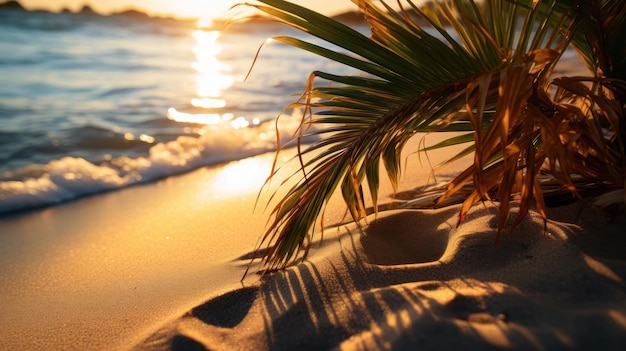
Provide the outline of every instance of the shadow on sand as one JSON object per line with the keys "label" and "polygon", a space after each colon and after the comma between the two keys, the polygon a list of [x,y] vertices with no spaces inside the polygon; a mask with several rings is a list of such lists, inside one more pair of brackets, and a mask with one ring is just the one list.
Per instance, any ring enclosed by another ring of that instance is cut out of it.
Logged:
{"label": "shadow on sand", "polygon": [[273,350],[327,350],[337,348],[355,350],[453,349],[458,348],[473,350],[506,349],[529,350],[575,349],[618,349],[626,340],[626,261],[590,257],[567,238],[578,233],[572,226],[549,223],[547,234],[539,220],[526,220],[498,245],[494,245],[494,230],[487,210],[474,211],[460,229],[451,229],[456,217],[456,208],[436,211],[390,211],[365,228],[363,234],[355,227],[346,227],[345,234],[338,237],[332,254],[317,255],[313,251],[310,260],[283,271],[269,274],[257,285],[235,291],[208,301],[153,335],[138,349],[205,350],[258,349]]}

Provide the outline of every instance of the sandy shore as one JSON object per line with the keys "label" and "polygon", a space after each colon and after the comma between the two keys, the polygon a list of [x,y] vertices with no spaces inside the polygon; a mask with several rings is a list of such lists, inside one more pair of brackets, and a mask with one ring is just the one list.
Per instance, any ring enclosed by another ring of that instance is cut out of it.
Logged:
{"label": "sandy shore", "polygon": [[[309,350],[502,349],[539,350],[572,349],[621,350],[626,343],[626,240],[624,236],[625,216],[609,217],[579,203],[550,209],[547,232],[537,214],[531,214],[515,231],[506,233],[500,244],[494,244],[496,208],[493,203],[475,207],[461,227],[456,227],[458,206],[434,210],[393,209],[384,211],[362,228],[343,221],[345,209],[337,197],[326,212],[325,223],[336,225],[325,232],[325,241],[315,244],[307,261],[286,270],[261,277],[253,271],[240,283],[258,238],[265,228],[268,212],[263,210],[268,193],[262,196],[259,208],[254,209],[257,193],[269,171],[273,157],[272,153],[217,167],[202,169],[152,184],[133,187],[27,213],[0,217],[0,350]],[[407,191],[434,181],[427,160],[411,154],[419,139],[405,152],[411,166],[404,175],[400,191]],[[391,203],[389,185],[381,187],[383,202]],[[447,169],[437,174],[440,179],[459,170]],[[431,155],[432,165],[447,155]]]}
{"label": "sandy shore", "polygon": [[[496,210],[493,204],[476,207],[465,223],[455,230],[458,207],[430,210],[397,209],[383,212],[362,230],[349,222],[326,230],[324,243],[314,245],[308,261],[262,279],[252,271],[242,284],[240,280],[267,219],[262,207],[254,211],[255,200],[264,176],[249,176],[268,173],[273,155],[269,154],[214,168],[207,168],[152,184],[91,197],[50,208],[0,219],[0,350],[137,350],[364,349],[446,348],[583,349],[601,344],[604,349],[616,349],[626,342],[626,246],[623,235],[624,217],[610,218],[577,204],[551,209],[548,231],[544,232],[541,220],[534,214],[499,244],[494,244]],[[401,191],[433,180],[425,163],[406,172]],[[338,198],[327,212],[326,223],[340,223],[345,213]],[[417,165],[421,163],[414,154],[408,160]],[[389,187],[382,187],[383,194],[391,194]]]}
{"label": "sandy shore", "polygon": [[166,321],[176,317],[212,296],[240,286],[243,269],[231,261],[254,246],[266,222],[266,215],[261,211],[254,212],[254,203],[264,176],[250,177],[249,171],[268,175],[273,156],[269,154],[215,168],[207,168],[147,185],[133,187],[19,215],[0,218],[0,350],[118,350],[127,348],[145,338]]}
{"label": "sandy shore", "polygon": [[[268,277],[258,284],[234,290],[197,306],[179,318],[170,322],[139,345],[137,350],[326,350],[331,349],[354,350],[470,349],[474,350],[497,349],[533,350],[584,349],[621,350],[626,341],[625,254],[610,258],[586,253],[582,238],[599,234],[565,222],[550,222],[547,233],[536,215],[526,221],[499,245],[494,245],[494,207],[475,208],[467,222],[457,230],[453,229],[458,207],[448,209],[387,211],[362,232],[353,225],[344,226],[306,262]],[[595,214],[585,211],[580,220],[609,235],[623,235],[624,219],[609,223]],[[557,210],[554,216],[575,220],[576,205]],[[595,245],[624,245],[624,239]]]}
{"label": "sandy shore", "polygon": [[[242,286],[241,279],[250,260],[240,258],[254,248],[266,224],[268,212],[264,207],[271,190],[264,192],[256,210],[255,205],[259,191],[271,169],[274,154],[266,154],[222,166],[205,168],[151,184],[136,186],[22,214],[0,217],[0,350],[118,350],[131,348],[165,324],[210,298]],[[337,196],[325,218],[327,223],[339,223],[345,216],[344,207]],[[429,170],[417,168],[407,175],[424,182],[429,178]],[[255,285],[259,278],[253,274],[245,281]],[[295,168],[285,167],[284,174],[290,174]],[[283,161],[290,157],[286,152]],[[389,187],[382,190],[391,193]]]}

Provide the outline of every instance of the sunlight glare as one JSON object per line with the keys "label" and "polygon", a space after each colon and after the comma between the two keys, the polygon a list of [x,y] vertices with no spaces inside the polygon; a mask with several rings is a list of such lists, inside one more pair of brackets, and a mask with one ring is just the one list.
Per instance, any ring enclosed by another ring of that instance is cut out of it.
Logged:
{"label": "sunlight glare", "polygon": [[231,87],[235,82],[234,76],[230,75],[231,66],[220,61],[218,57],[222,50],[222,46],[218,41],[222,33],[215,30],[207,31],[199,29],[191,32],[196,44],[192,49],[197,60],[190,64],[196,72],[195,78],[197,85],[196,96],[190,99],[190,105],[199,109],[203,109],[207,111],[190,113],[180,111],[172,107],[167,111],[167,117],[172,120],[184,123],[193,123],[211,125],[221,125],[225,122],[230,122],[230,126],[235,129],[248,127],[249,123],[243,116],[236,119],[231,113],[221,114],[214,110],[227,107],[227,102],[223,95],[225,90]]}
{"label": "sunlight glare", "polygon": [[250,158],[231,163],[220,170],[214,182],[212,182],[209,191],[223,193],[232,196],[233,194],[256,193],[261,188],[270,172],[272,165],[272,158],[263,158],[258,157],[254,158]]}
{"label": "sunlight glare", "polygon": [[228,74],[231,69],[230,65],[220,62],[217,56],[222,52],[222,47],[218,42],[220,35],[220,31],[209,31],[197,30],[192,33],[197,45],[193,48],[197,61],[192,63],[192,67],[198,72],[197,80],[198,88],[197,94],[202,98],[206,98],[219,99],[224,89],[231,87],[234,83],[234,77]]}
{"label": "sunlight glare", "polygon": [[192,99],[191,100],[191,105],[195,107],[208,108],[221,108],[226,106],[226,101],[223,99],[201,98],[202,99],[194,98]]}
{"label": "sunlight glare", "polygon": [[239,117],[237,118],[231,122],[231,125],[233,129],[238,129],[247,128],[250,124],[246,118],[243,117]]}
{"label": "sunlight glare", "polygon": [[167,115],[168,118],[177,122],[186,123],[193,123],[211,125],[218,125],[223,121],[227,121],[232,120],[234,116],[228,113],[222,115],[217,113],[213,113],[197,114],[180,112],[174,108],[169,108]]}
{"label": "sunlight glare", "polygon": [[210,25],[213,19],[223,18],[226,17],[229,9],[239,1],[235,0],[180,0],[176,1],[156,0],[150,0],[150,7],[154,9],[158,9],[159,12],[172,13],[180,17],[189,18],[197,18],[200,23]]}

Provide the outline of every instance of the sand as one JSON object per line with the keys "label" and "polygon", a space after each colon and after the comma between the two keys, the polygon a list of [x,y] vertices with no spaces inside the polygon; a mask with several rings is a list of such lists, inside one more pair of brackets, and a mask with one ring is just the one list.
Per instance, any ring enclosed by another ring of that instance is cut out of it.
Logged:
{"label": "sand", "polygon": [[[338,198],[332,199],[324,221],[332,226],[314,244],[307,260],[283,271],[260,276],[254,269],[240,282],[256,243],[266,224],[265,193],[255,211],[256,195],[271,167],[272,153],[221,166],[210,167],[150,184],[93,196],[57,206],[0,218],[0,350],[314,350],[511,349],[530,350],[583,349],[622,350],[626,342],[626,236],[624,215],[614,217],[578,203],[550,209],[547,231],[537,213],[531,213],[514,231],[506,232],[500,243],[495,245],[496,203],[476,206],[462,225],[456,228],[458,205],[435,210],[419,210],[394,206],[388,184],[381,188],[384,211],[361,226],[345,221],[345,209]],[[419,141],[417,137],[405,153],[410,165],[401,181],[401,192],[435,181],[426,160],[411,154]],[[437,174],[438,180],[455,173],[464,162]],[[447,153],[430,155],[433,165]]]}
{"label": "sand", "polygon": [[250,177],[246,170],[268,174],[274,156],[269,154],[214,168],[206,168],[151,184],[133,187],[19,215],[0,217],[0,350],[123,350],[140,341],[166,321],[205,301],[209,297],[240,286],[243,270],[230,261],[237,256],[253,247],[266,222],[266,213],[253,211],[258,190],[264,181],[263,177]]}
{"label": "sand", "polygon": [[[578,237],[593,234],[578,225],[550,221],[547,233],[537,215],[525,221],[498,245],[494,245],[494,207],[475,208],[467,222],[458,229],[454,229],[458,207],[435,210],[413,210],[387,211],[362,232],[354,225],[343,226],[320,248],[315,249],[307,262],[268,276],[257,284],[237,289],[209,300],[164,326],[137,346],[136,350],[330,350],[378,350],[505,349],[528,350],[583,349],[621,350],[626,342],[625,255],[610,258],[586,253],[585,246],[576,243]],[[609,222],[593,213],[583,210],[582,220],[588,225],[617,237],[623,236],[624,220]],[[559,209],[555,215],[572,219],[578,208],[574,205]],[[624,245],[624,238],[602,245]]]}

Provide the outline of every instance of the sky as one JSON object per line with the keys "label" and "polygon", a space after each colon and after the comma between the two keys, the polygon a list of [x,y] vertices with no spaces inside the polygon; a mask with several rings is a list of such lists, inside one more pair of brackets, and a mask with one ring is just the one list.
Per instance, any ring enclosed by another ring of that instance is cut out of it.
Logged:
{"label": "sky", "polygon": [[[44,9],[54,11],[59,11],[65,8],[76,11],[87,5],[98,12],[106,14],[132,8],[142,10],[152,15],[172,15],[181,17],[206,18],[212,18],[219,17],[234,4],[244,2],[245,0],[132,0],[110,0],[106,1],[88,0],[18,0],[22,5],[28,9]],[[356,9],[356,6],[349,0],[290,0],[293,2],[310,8],[328,15],[333,15],[342,12]]]}

